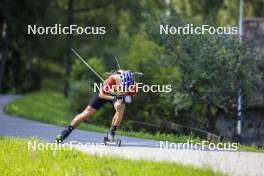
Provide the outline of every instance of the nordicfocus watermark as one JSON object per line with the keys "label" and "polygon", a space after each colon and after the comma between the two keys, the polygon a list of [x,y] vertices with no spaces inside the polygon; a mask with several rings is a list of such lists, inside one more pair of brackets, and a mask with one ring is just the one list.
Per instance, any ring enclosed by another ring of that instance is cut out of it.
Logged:
{"label": "nordicfocus watermark", "polygon": [[238,34],[238,27],[235,26],[231,27],[218,27],[207,25],[195,26],[192,24],[188,24],[185,26],[179,26],[161,25],[159,27],[159,33],[162,34],[173,34],[180,35],[184,34],[186,35],[191,34],[195,34],[199,35],[208,34],[230,35],[234,35]]}
{"label": "nordicfocus watermark", "polygon": [[62,143],[64,144],[58,143],[60,144],[54,143],[47,143],[36,141],[30,141],[32,140],[28,141],[28,150],[65,150],[82,149],[99,149],[97,150],[105,149],[106,147],[104,143],[96,143],[90,142],[86,143],[82,143],[75,141],[71,141],[68,143]]}
{"label": "nordicfocus watermark", "polygon": [[28,25],[27,28],[27,34],[30,35],[48,35],[46,34],[56,35],[65,34],[63,35],[72,34],[77,34],[98,35],[102,35],[106,34],[106,27],[102,26],[87,26],[85,27],[79,26],[75,24],[67,26],[63,26],[60,24],[56,24],[53,26],[46,26]]}
{"label": "nordicfocus watermark", "polygon": [[147,93],[145,92],[162,93],[168,93],[172,91],[172,85],[149,85],[141,83],[137,83],[136,85],[131,85],[127,87],[125,87],[121,85],[105,85],[102,83],[93,83],[93,91],[95,92],[99,92],[100,90],[104,90],[105,92],[110,93],[113,91],[124,92],[132,92],[136,91],[137,92],[141,91]]}
{"label": "nordicfocus watermark", "polygon": [[185,143],[176,143],[165,141],[160,141],[160,149],[163,150],[168,150],[166,149],[175,150],[208,150],[229,151],[233,151],[238,150],[238,143],[225,143],[221,142],[217,143],[213,143],[209,141],[203,141],[198,143],[194,143],[193,140],[187,140],[187,142]]}

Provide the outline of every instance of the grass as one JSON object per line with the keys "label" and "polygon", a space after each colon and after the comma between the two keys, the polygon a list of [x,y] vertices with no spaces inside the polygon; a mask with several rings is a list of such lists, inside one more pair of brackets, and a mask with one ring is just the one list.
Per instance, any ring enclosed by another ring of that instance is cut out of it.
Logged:
{"label": "grass", "polygon": [[115,176],[122,175],[132,176],[136,175],[167,176],[183,176],[181,175],[190,176],[220,176],[223,174],[214,172],[212,170],[205,168],[198,168],[191,166],[187,166],[174,163],[164,162],[158,162],[139,160],[131,160],[107,156],[100,157],[96,155],[86,154],[76,150],[57,150],[55,153],[52,149],[46,150],[28,150],[28,145],[26,140],[17,138],[0,138],[0,143],[1,147],[0,154],[0,171],[1,175],[53,175],[90,175]]}
{"label": "grass", "polygon": [[[42,91],[40,92],[31,93],[25,96],[10,103],[5,107],[5,111],[9,114],[34,120],[52,124],[63,126],[69,124],[74,115],[70,109],[70,105],[68,100],[61,94],[57,92]],[[159,133],[153,134],[142,132],[124,131],[120,130],[119,133],[121,135],[157,140],[176,142],[184,143],[188,140],[193,140],[193,143],[201,142],[201,139],[191,136],[168,134],[161,134]],[[105,133],[108,129],[104,127],[101,127],[86,123],[82,123],[79,128],[87,130]],[[258,148],[254,146],[250,146],[240,145],[239,150],[243,151],[264,152],[264,148]]]}
{"label": "grass", "polygon": [[22,98],[18,99],[13,102],[12,102],[5,107],[5,111],[9,114],[16,116],[21,116],[26,118],[44,122],[57,124],[60,125],[64,125],[66,120],[67,116],[71,115],[70,112],[67,107],[68,107],[68,103],[60,94],[56,93],[49,92],[49,93],[40,92],[38,93],[33,93],[26,96]]}
{"label": "grass", "polygon": [[[5,112],[11,115],[17,116],[29,119],[62,126],[66,126],[70,121],[75,114],[70,110],[70,105],[67,99],[63,97],[63,95],[57,92],[42,91],[40,92],[30,93],[22,98],[18,99],[13,102],[9,103],[5,108]],[[104,128],[88,124],[82,124],[80,128],[101,132],[107,129]]]}
{"label": "grass", "polygon": [[254,152],[259,152],[264,153],[264,148],[263,147],[261,148],[257,147],[253,145],[238,145],[239,150],[243,151]]}

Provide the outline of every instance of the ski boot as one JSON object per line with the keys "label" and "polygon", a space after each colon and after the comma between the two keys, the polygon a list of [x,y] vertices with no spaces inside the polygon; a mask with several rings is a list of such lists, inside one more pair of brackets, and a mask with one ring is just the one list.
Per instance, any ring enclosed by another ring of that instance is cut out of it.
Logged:
{"label": "ski boot", "polygon": [[60,143],[65,139],[67,138],[74,128],[70,125],[58,135],[57,136],[55,140],[55,143]]}

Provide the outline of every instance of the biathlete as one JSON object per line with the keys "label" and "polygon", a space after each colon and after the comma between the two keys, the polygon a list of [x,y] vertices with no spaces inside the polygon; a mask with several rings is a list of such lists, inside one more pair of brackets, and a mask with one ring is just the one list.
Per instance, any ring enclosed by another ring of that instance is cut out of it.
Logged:
{"label": "biathlete", "polygon": [[137,93],[136,83],[133,74],[128,70],[119,70],[110,74],[110,75],[103,85],[99,92],[90,103],[83,112],[74,117],[69,126],[57,136],[55,140],[58,144],[68,137],[71,132],[80,125],[80,123],[84,121],[89,118],[96,113],[96,111],[100,109],[103,105],[107,103],[111,103],[116,111],[113,117],[111,126],[107,135],[107,139],[110,141],[115,141],[115,135],[116,131],[120,125],[122,120],[125,109],[125,104],[131,102],[133,98]]}

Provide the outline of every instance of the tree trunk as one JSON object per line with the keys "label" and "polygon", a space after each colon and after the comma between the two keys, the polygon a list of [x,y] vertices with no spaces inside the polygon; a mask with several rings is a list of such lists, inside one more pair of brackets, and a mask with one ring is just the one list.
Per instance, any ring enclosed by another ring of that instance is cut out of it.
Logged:
{"label": "tree trunk", "polygon": [[[64,96],[67,97],[70,90],[70,81],[72,66],[72,50],[71,52],[72,46],[72,42],[73,38],[72,37],[73,34],[69,34],[67,35],[66,48],[66,52],[65,75],[64,92]],[[68,26],[72,25],[74,22],[74,0],[68,0],[68,23],[67,21]]]}
{"label": "tree trunk", "polygon": [[0,93],[3,93],[3,81],[5,68],[8,56],[9,40],[8,36],[7,29],[8,7],[8,1],[5,1],[4,5],[3,16],[3,21],[1,35],[2,33],[2,55],[0,63]]}
{"label": "tree trunk", "polygon": [[8,50],[9,44],[8,37],[6,33],[6,23],[2,24],[4,25],[3,28],[3,33],[5,33],[4,37],[3,35],[2,52],[2,56],[0,64],[0,93],[3,93],[3,89],[2,91],[3,85],[3,80],[4,74],[6,63],[8,56]]}
{"label": "tree trunk", "polygon": [[215,124],[216,122],[217,116],[213,115],[211,111],[211,106],[209,105],[207,105],[206,116],[207,116],[208,130],[210,132],[214,132],[215,128]]}

